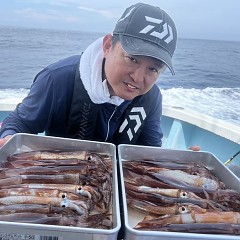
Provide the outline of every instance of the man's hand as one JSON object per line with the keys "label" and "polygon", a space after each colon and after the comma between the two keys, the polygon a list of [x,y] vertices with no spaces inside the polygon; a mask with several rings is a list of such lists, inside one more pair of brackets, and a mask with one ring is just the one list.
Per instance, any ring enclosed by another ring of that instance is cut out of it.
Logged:
{"label": "man's hand", "polygon": [[1,139],[0,140],[0,149],[12,136],[13,135],[9,135],[5,137]]}
{"label": "man's hand", "polygon": [[190,147],[187,149],[194,151],[200,151],[201,150],[200,146],[197,146],[195,145]]}

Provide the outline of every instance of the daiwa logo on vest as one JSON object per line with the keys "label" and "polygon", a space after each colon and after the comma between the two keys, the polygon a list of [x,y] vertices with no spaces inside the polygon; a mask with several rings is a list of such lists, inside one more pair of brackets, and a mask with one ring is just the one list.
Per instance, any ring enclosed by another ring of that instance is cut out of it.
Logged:
{"label": "daiwa logo on vest", "polygon": [[85,139],[87,133],[88,119],[88,115],[90,114],[91,108],[90,104],[88,104],[84,102],[83,105],[82,117],[80,122],[79,125],[78,131],[77,135],[78,133],[78,138],[83,139]]}
{"label": "daiwa logo on vest", "polygon": [[145,118],[146,118],[146,114],[144,108],[142,107],[135,107],[130,111],[129,118],[130,119],[125,119],[121,126],[120,125],[119,133],[122,133],[126,128],[127,134],[128,136],[130,141],[132,140],[135,133],[137,132]]}

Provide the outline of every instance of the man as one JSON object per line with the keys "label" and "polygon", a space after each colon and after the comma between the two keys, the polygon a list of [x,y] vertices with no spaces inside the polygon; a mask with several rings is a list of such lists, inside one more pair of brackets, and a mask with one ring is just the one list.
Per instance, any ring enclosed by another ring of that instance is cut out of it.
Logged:
{"label": "man", "polygon": [[117,23],[112,35],[108,34],[90,45],[81,56],[73,56],[50,65],[37,74],[31,87],[29,94],[3,122],[0,132],[0,146],[4,144],[13,134],[22,132],[36,134],[44,131],[48,135],[63,137],[110,142],[117,145],[122,143],[155,146],[161,146],[162,132],[160,126],[160,122],[162,111],[162,97],[159,89],[155,84],[161,73],[168,67],[173,75],[172,57],[176,47],[177,34],[174,22],[167,13],[157,7],[142,3],[138,3],[127,8]]}

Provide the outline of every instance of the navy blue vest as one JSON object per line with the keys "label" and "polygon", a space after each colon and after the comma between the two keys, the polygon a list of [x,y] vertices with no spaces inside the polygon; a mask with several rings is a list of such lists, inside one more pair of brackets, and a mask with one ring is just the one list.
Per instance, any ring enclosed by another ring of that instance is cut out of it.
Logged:
{"label": "navy blue vest", "polygon": [[[88,94],[83,85],[79,72],[79,65],[77,65],[73,94],[72,102],[69,116],[68,127],[68,137],[71,138],[87,140],[95,140],[95,130],[98,126],[97,125],[97,121],[98,111],[101,111],[102,104],[94,104],[91,100]],[[154,99],[151,94],[153,87],[149,92],[141,96],[136,97],[128,106],[123,114],[121,123],[119,126],[118,131],[114,134],[114,138],[113,143],[117,145],[120,144],[136,144],[139,137],[145,121],[151,109],[151,107],[155,105]]]}

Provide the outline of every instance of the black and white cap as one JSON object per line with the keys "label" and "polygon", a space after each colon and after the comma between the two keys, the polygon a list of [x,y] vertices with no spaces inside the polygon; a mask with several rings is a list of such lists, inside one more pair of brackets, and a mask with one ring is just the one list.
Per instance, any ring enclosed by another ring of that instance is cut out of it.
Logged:
{"label": "black and white cap", "polygon": [[113,32],[113,34],[119,35],[120,41],[124,50],[128,53],[132,55],[140,55],[152,57],[162,61],[167,65],[173,75],[174,73],[172,61],[172,57],[176,48],[177,37],[177,33],[175,25],[173,21],[169,15],[164,11],[158,7],[142,3],[138,3],[133,5],[126,9],[122,16],[118,21]]}

